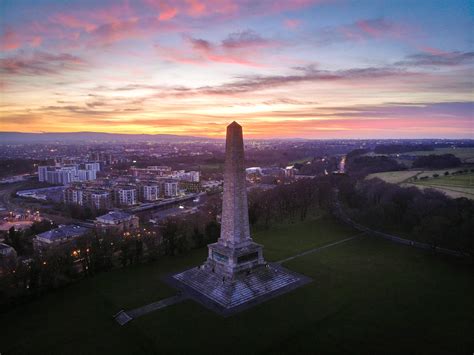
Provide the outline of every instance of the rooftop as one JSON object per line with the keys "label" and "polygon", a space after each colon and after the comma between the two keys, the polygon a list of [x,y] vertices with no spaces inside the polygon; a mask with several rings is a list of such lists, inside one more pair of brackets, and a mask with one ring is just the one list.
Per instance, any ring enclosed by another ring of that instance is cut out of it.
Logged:
{"label": "rooftop", "polygon": [[111,221],[109,222],[115,221],[119,221],[127,219],[129,219],[132,215],[123,211],[111,211],[106,214],[98,217],[97,216],[97,220],[106,221]]}
{"label": "rooftop", "polygon": [[62,225],[55,229],[45,232],[41,233],[36,236],[39,238],[46,239],[52,242],[56,240],[60,240],[61,239],[77,237],[77,236],[82,235],[89,231],[89,228],[83,227],[76,225]]}

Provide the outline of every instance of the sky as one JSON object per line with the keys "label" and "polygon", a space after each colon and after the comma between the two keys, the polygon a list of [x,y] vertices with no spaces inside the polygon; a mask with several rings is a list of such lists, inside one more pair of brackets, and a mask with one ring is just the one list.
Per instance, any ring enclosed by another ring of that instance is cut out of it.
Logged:
{"label": "sky", "polygon": [[118,133],[180,134],[197,136],[222,137],[227,124],[234,120],[242,124],[247,138],[474,138],[474,3],[470,1],[374,0],[370,1],[326,0],[118,0],[108,1],[0,0],[0,131],[39,132],[67,132],[88,131]]}

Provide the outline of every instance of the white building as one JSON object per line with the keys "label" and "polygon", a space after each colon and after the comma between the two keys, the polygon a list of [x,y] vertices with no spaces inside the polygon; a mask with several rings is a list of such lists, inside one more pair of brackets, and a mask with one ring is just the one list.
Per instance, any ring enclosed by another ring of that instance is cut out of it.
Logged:
{"label": "white building", "polygon": [[71,182],[76,181],[77,171],[74,167],[64,167],[59,169],[51,170],[47,170],[46,175],[46,179],[45,181],[52,184],[61,184],[65,185],[71,183]]}
{"label": "white building", "polygon": [[146,185],[142,186],[142,192],[143,200],[146,201],[155,201],[159,199],[160,195],[160,189],[158,185]]}
{"label": "white building", "polygon": [[121,211],[111,211],[106,214],[96,218],[95,224],[97,231],[103,232],[112,231],[121,232],[138,230],[139,226],[139,219],[137,216]]}
{"label": "white building", "polygon": [[77,170],[76,180],[74,181],[85,181],[96,180],[97,177],[96,172],[97,174],[97,170],[84,170],[80,169],[82,170]]}
{"label": "white building", "polygon": [[86,163],[86,169],[78,169],[78,164],[68,165],[46,166],[38,166],[38,181],[45,181],[52,184],[61,184],[65,185],[69,184],[73,182],[82,181],[86,181],[95,180],[97,176],[96,175],[98,170],[95,169],[100,168],[100,163]]}
{"label": "white building", "polygon": [[68,190],[65,190],[64,193],[68,195],[68,200],[70,203],[79,205],[83,206],[84,204],[84,194],[83,190],[77,189],[72,189]]}
{"label": "white building", "polygon": [[111,197],[109,192],[105,191],[99,191],[91,193],[90,197],[90,201],[92,206],[97,209],[107,209],[111,204]]}
{"label": "white building", "polygon": [[165,197],[174,197],[178,196],[178,182],[176,181],[168,181],[163,183],[163,192]]}
{"label": "white building", "polygon": [[89,162],[84,164],[86,170],[87,170],[96,171],[94,172],[100,171],[100,163],[96,162]]}
{"label": "white building", "polygon": [[137,189],[134,187],[124,187],[116,189],[116,201],[118,205],[129,206],[136,205],[138,202]]}
{"label": "white building", "polygon": [[38,166],[38,179],[41,183],[42,182],[46,181],[47,176],[48,166]]}
{"label": "white building", "polygon": [[183,170],[179,170],[177,171],[173,171],[171,177],[178,180],[182,181],[199,182],[200,180],[200,172],[198,171],[189,171],[187,172]]}

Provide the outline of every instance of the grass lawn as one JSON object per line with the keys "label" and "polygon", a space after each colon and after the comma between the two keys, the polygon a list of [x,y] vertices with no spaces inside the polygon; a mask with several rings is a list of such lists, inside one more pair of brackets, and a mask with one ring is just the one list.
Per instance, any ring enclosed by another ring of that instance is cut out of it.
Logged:
{"label": "grass lawn", "polygon": [[340,224],[335,220],[330,217],[323,216],[315,219],[297,223],[279,226],[270,230],[258,231],[253,233],[253,237],[256,242],[264,245],[264,256],[267,261],[277,261],[289,257],[307,250],[322,246],[329,243],[346,238],[358,233],[351,228]]}
{"label": "grass lawn", "polygon": [[[474,349],[474,291],[473,268],[445,258],[369,237],[362,237],[288,262],[285,266],[313,278],[313,282],[293,292],[276,298],[229,318],[222,318],[190,300],[147,315],[120,328],[110,317],[120,309],[134,307],[169,296],[175,292],[160,282],[161,275],[201,263],[205,258],[206,250],[197,250],[183,257],[165,258],[153,264],[137,266],[102,274],[46,296],[34,302],[1,315],[0,350],[1,354],[94,354],[235,353],[298,353],[302,354],[338,352],[375,353],[471,353]],[[338,225],[328,217],[317,220],[269,230],[255,234],[255,240],[265,244],[267,258],[273,260],[292,255],[297,252],[351,236],[355,232]]]}
{"label": "grass lawn", "polygon": [[[471,173],[462,175],[452,175],[444,176],[444,172],[448,171],[451,173],[460,169],[443,169],[441,170],[411,170],[399,171],[376,173],[368,175],[365,179],[379,178],[389,183],[398,184],[402,186],[415,186],[419,188],[432,188],[444,193],[453,198],[465,197],[467,198],[474,199],[474,174]],[[415,176],[419,177],[417,181],[410,180]],[[433,174],[437,174],[440,176],[433,179]],[[425,180],[419,180],[423,177],[429,177]]]}
{"label": "grass lawn", "polygon": [[433,188],[438,190],[454,198],[460,197],[464,197],[474,199],[474,174],[459,175],[441,176],[437,178],[430,178],[426,180],[419,180],[411,184],[418,187]]}
{"label": "grass lawn", "polygon": [[385,182],[390,183],[397,184],[402,183],[411,178],[421,173],[423,171],[417,170],[406,170],[402,171],[396,171],[376,173],[371,174],[366,177],[366,179],[378,178],[385,181]]}
{"label": "grass lawn", "polygon": [[458,187],[467,188],[474,188],[474,173],[460,175],[442,176],[435,178],[426,180],[418,181],[417,184],[431,185],[438,186]]}

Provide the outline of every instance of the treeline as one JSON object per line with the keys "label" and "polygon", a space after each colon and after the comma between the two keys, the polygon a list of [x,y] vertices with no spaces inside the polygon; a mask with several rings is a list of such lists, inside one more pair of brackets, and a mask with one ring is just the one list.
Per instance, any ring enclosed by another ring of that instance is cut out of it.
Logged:
{"label": "treeline", "polygon": [[268,228],[270,225],[284,221],[293,221],[304,220],[317,210],[328,208],[330,203],[331,195],[331,176],[325,176],[320,178],[310,179],[303,179],[287,185],[280,185],[270,190],[254,190],[248,195],[249,205],[249,218],[250,224],[256,227]]}
{"label": "treeline", "polygon": [[[220,226],[215,219],[196,215],[186,219],[167,219],[160,227],[148,228],[141,228],[135,232],[98,234],[93,231],[83,236],[79,237],[73,242],[46,249],[40,253],[33,250],[31,237],[34,232],[28,232],[27,236],[20,232],[10,230],[6,240],[8,244],[18,249],[20,258],[17,263],[1,264],[6,273],[0,276],[0,305],[22,303],[52,290],[63,287],[85,277],[89,277],[101,272],[136,264],[146,263],[155,261],[164,256],[173,256],[186,253],[192,249],[199,248],[216,241],[220,233]],[[42,232],[45,228],[40,228],[35,233]]]}
{"label": "treeline", "polygon": [[444,154],[442,155],[432,155],[422,156],[418,157],[414,162],[413,160],[412,168],[423,168],[438,169],[453,168],[461,166],[461,160],[452,154]]}
{"label": "treeline", "polygon": [[4,177],[14,175],[27,174],[32,173],[36,171],[36,165],[46,162],[35,160],[23,159],[17,158],[19,159],[0,159],[0,177]]}
{"label": "treeline", "polygon": [[360,180],[356,184],[352,181],[347,181],[340,186],[340,193],[348,208],[350,215],[357,221],[376,230],[385,231],[390,231],[413,240],[429,244],[434,247],[443,247],[460,251],[469,255],[474,259],[474,206],[474,202],[465,198],[452,199],[437,191],[430,189],[420,190],[415,187],[404,188],[394,184],[389,184],[379,179]]}
{"label": "treeline", "polygon": [[410,152],[417,151],[433,151],[434,149],[433,145],[419,144],[393,144],[389,145],[377,145],[374,149],[374,153],[379,154],[393,154]]}
{"label": "treeline", "polygon": [[358,177],[363,177],[369,174],[381,172],[393,171],[406,170],[406,167],[398,162],[394,159],[390,157],[386,156],[368,156],[351,153],[346,160],[346,171],[352,175]]}
{"label": "treeline", "polygon": [[334,157],[315,157],[308,163],[303,164],[299,163],[294,164],[294,167],[299,170],[299,174],[304,175],[323,175],[327,173],[332,172],[338,169],[339,158]]}

